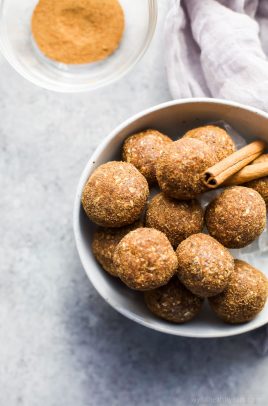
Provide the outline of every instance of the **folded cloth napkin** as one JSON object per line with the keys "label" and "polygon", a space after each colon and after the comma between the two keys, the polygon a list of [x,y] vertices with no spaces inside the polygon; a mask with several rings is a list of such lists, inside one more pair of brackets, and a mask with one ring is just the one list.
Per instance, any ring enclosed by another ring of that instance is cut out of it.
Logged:
{"label": "folded cloth napkin", "polygon": [[166,58],[167,74],[171,93],[174,98],[196,97],[206,96],[230,99],[261,108],[268,111],[268,63],[267,56],[264,51],[268,49],[268,30],[268,0],[245,0],[173,0],[171,9],[167,17],[165,30],[166,34]]}
{"label": "folded cloth napkin", "polygon": [[[268,0],[173,0],[171,8],[167,16],[165,27],[166,53],[166,67],[169,86],[173,98],[201,97],[203,96],[230,99],[268,111],[268,61],[266,53],[268,54]],[[268,351],[268,326],[251,333],[249,339],[261,355]]]}

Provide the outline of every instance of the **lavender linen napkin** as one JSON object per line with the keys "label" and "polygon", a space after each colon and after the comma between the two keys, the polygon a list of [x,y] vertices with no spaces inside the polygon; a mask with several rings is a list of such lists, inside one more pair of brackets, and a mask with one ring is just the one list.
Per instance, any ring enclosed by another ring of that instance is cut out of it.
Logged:
{"label": "lavender linen napkin", "polygon": [[268,112],[268,63],[267,56],[264,51],[268,49],[268,30],[268,0],[259,1],[255,0],[173,0],[171,9],[166,19],[166,40],[167,44],[166,58],[167,74],[171,93],[174,98],[205,96],[230,99],[258,107]]}
{"label": "lavender linen napkin", "polygon": [[[268,0],[172,0],[172,4],[166,20],[165,30],[166,50],[166,67],[169,86],[173,98],[199,97],[203,96],[230,99],[268,111]],[[268,353],[268,327],[266,326],[248,335],[249,339],[260,354]]]}

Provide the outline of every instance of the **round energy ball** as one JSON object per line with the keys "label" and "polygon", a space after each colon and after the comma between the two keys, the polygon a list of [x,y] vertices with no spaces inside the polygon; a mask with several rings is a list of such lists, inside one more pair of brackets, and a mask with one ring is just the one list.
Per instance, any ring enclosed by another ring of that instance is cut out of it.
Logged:
{"label": "round energy ball", "polygon": [[201,177],[204,171],[217,162],[217,157],[212,149],[202,141],[190,138],[184,138],[167,145],[161,156],[157,161],[156,168],[156,173],[158,182],[161,189],[165,194],[171,197],[183,200],[188,200],[196,197],[207,189],[203,183]]}
{"label": "round energy ball", "polygon": [[209,234],[215,238],[226,247],[231,248],[241,248],[247,246],[257,238],[264,230],[266,222],[266,208],[265,203],[259,193],[252,189],[239,186],[235,186],[225,190],[212,201],[208,206],[205,213],[205,220]]}
{"label": "round energy ball", "polygon": [[157,160],[161,155],[165,146],[173,141],[170,138],[156,130],[151,129],[129,136],[125,141],[123,147],[123,160],[127,162],[131,163],[143,174],[147,180],[149,184],[157,183],[156,176],[156,172],[155,165]]}
{"label": "round energy ball", "polygon": [[82,205],[87,215],[92,221],[101,226],[108,227],[121,227],[132,223],[139,218],[145,206],[149,192],[148,183],[142,174],[131,164],[124,162],[120,162],[112,161],[99,166],[90,177],[84,188],[82,196]]}
{"label": "round energy ball", "polygon": [[192,293],[202,297],[209,297],[220,293],[225,289],[229,281],[231,275],[234,269],[234,261],[229,251],[213,238],[205,234],[200,233],[191,236],[182,242],[178,247],[176,251],[178,262],[178,276],[180,280]]}
{"label": "round energy ball", "polygon": [[143,291],[153,289],[166,284],[171,278],[177,270],[177,257],[168,239],[164,234],[157,230],[149,228],[139,228],[127,234],[119,243],[114,254],[114,262],[119,278],[130,288]]}
{"label": "round energy ball", "polygon": [[104,270],[113,276],[117,276],[117,271],[115,267],[114,268],[113,258],[116,247],[123,237],[131,231],[137,228],[142,227],[142,222],[139,220],[134,223],[128,226],[123,227],[119,228],[106,228],[100,227],[94,232],[92,244],[92,251],[96,259],[100,264]]}
{"label": "round energy ball", "polygon": [[191,320],[200,312],[203,303],[203,299],[194,295],[180,283],[177,277],[171,279],[167,285],[158,288],[144,293],[145,302],[148,308],[152,313],[161,318],[174,323],[183,323]]}
{"label": "round energy ball", "polygon": [[214,125],[208,125],[196,128],[195,128],[187,132],[182,138],[194,138],[204,142],[215,152],[218,161],[220,161],[236,151],[236,147],[232,139],[226,131],[226,130]]}
{"label": "round energy ball", "polygon": [[268,281],[264,274],[247,263],[240,260],[235,260],[235,269],[231,276],[228,286],[222,293],[209,299],[209,302],[212,308],[219,318],[228,323],[243,323],[252,320],[263,308],[267,299],[268,287]]}
{"label": "round energy ball", "polygon": [[[264,200],[266,204],[266,207],[268,207],[268,176],[266,176],[261,178],[245,183],[244,186],[247,187],[251,188],[255,190],[261,195]],[[263,163],[264,162],[268,162],[268,154],[263,154],[255,160],[254,159],[253,164]]]}
{"label": "round energy ball", "polygon": [[173,246],[177,247],[179,243],[191,235],[201,232],[203,228],[204,216],[203,210],[198,200],[180,201],[167,197],[163,193],[159,193],[149,202],[146,214],[146,226],[160,230],[166,235]]}

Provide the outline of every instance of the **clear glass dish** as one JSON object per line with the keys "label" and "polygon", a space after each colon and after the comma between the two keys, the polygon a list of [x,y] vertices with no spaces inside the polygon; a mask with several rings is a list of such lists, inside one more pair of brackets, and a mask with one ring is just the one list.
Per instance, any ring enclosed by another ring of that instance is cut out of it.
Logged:
{"label": "clear glass dish", "polygon": [[67,65],[51,61],[42,55],[35,45],[31,35],[31,17],[38,0],[0,0],[0,48],[3,54],[12,66],[25,78],[37,85],[50,90],[62,92],[78,92],[89,91],[108,84],[120,78],[134,66],[142,56],[150,44],[155,29],[157,18],[157,0],[120,0],[125,14],[125,30],[123,38],[117,51],[103,62],[81,65]]}

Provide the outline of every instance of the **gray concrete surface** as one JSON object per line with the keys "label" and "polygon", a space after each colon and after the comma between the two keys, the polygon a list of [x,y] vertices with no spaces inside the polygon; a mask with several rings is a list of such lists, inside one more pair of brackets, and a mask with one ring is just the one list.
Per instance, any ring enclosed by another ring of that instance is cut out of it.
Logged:
{"label": "gray concrete surface", "polygon": [[159,28],[149,51],[135,69],[119,82],[104,89],[89,94],[73,95],[54,94],[35,87],[20,77],[4,60],[0,58],[0,185],[1,189],[0,208],[1,243],[0,250],[0,406],[73,406],[196,405],[266,405],[268,396],[268,357],[260,355],[250,343],[250,335],[218,340],[195,340],[162,335],[139,326],[119,315],[102,300],[88,281],[77,256],[72,229],[72,208],[75,190],[81,171],[96,146],[116,125],[134,113],[170,98],[165,79],[163,52],[162,23],[168,2],[161,0]]}

